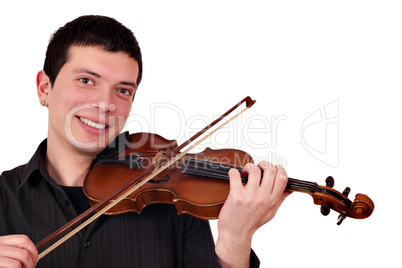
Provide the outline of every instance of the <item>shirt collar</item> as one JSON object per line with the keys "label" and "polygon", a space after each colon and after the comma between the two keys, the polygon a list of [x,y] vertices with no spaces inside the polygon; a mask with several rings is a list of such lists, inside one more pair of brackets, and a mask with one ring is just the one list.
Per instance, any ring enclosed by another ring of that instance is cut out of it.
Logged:
{"label": "shirt collar", "polygon": [[[29,162],[25,165],[21,181],[19,187],[26,183],[29,178],[36,172],[40,172],[41,176],[50,183],[58,184],[51,178],[46,167],[45,160],[46,153],[47,147],[47,139],[44,139],[40,144],[32,157]],[[125,149],[129,143],[129,131],[122,133],[107,147],[99,154],[100,157],[104,156],[109,157],[113,156],[119,153]]]}
{"label": "shirt collar", "polygon": [[27,182],[26,181],[30,178],[32,174],[36,172],[40,172],[43,178],[48,181],[53,181],[50,176],[46,167],[45,160],[46,151],[47,147],[47,139],[46,139],[41,142],[33,156],[25,166],[24,169],[19,187],[20,187]]}

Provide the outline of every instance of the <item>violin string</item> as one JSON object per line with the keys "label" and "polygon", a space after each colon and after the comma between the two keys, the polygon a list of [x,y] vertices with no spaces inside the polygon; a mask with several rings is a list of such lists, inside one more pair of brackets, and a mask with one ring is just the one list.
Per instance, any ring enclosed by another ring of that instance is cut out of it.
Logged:
{"label": "violin string", "polygon": [[[212,177],[218,179],[229,180],[228,171],[232,168],[234,168],[241,172],[242,168],[227,165],[209,161],[191,158],[188,158],[183,169],[183,173],[207,177]],[[286,187],[289,190],[299,191],[316,192],[325,192],[325,190],[316,183],[290,178],[288,178],[288,183]],[[242,178],[243,183],[247,183],[247,178]]]}
{"label": "violin string", "polygon": [[[194,166],[189,165],[187,168],[185,173],[190,173],[194,175],[209,177],[213,177],[219,179],[227,180],[229,179],[226,168],[222,172],[222,170],[215,169],[203,170],[198,168]],[[323,189],[314,183],[306,182],[290,178],[289,177],[288,183],[286,188],[290,190],[298,190],[298,191],[302,190],[310,192],[318,192],[316,191],[322,192]],[[242,180],[245,184],[247,182],[247,178],[242,178]]]}

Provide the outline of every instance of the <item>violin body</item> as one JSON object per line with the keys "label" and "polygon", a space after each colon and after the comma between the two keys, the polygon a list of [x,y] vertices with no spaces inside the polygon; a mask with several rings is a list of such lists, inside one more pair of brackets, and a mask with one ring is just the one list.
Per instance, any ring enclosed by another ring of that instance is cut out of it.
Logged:
{"label": "violin body", "polygon": [[[215,163],[241,167],[254,161],[250,155],[240,150],[234,149],[225,149],[213,150],[207,147],[205,150],[196,154],[187,154],[174,164],[163,171],[154,179],[150,181],[105,213],[111,215],[129,212],[141,213],[146,206],[153,204],[174,204],[179,214],[189,214],[202,219],[216,219],[229,193],[229,181],[208,177],[181,173],[187,159],[193,159],[211,161]],[[126,162],[106,164],[96,163],[87,176],[84,183],[84,191],[93,205],[107,197],[125,183],[129,181],[143,170],[149,167],[158,155],[165,155],[177,146],[176,141],[166,139],[157,134],[147,133],[137,133],[129,135],[129,144],[124,151],[114,156],[115,161],[126,159],[131,156],[139,161],[133,168]]]}

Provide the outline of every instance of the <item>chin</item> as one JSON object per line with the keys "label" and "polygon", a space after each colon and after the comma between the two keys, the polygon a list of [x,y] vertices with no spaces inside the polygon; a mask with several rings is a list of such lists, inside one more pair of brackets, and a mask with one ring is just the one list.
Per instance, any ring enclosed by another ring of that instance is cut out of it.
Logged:
{"label": "chin", "polygon": [[91,153],[103,151],[102,150],[110,143],[108,136],[106,135],[92,136],[94,135],[73,135],[69,137],[67,137],[67,138],[72,145],[77,148],[81,151],[86,152],[93,152]]}
{"label": "chin", "polygon": [[87,148],[77,147],[77,148],[82,154],[89,155],[93,155],[94,157],[102,151],[103,151],[105,147],[97,147]]}

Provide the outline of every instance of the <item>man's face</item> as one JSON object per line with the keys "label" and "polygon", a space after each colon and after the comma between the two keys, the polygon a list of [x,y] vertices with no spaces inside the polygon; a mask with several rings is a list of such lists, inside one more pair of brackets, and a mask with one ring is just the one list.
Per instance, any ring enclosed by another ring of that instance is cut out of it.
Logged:
{"label": "man's face", "polygon": [[137,61],[123,52],[111,53],[96,47],[82,47],[72,46],[69,51],[68,60],[61,69],[48,96],[49,120],[49,138],[64,145],[73,146],[85,152],[95,153],[99,152],[113,140],[122,130],[130,112],[134,94],[137,88],[136,81],[139,71]]}

